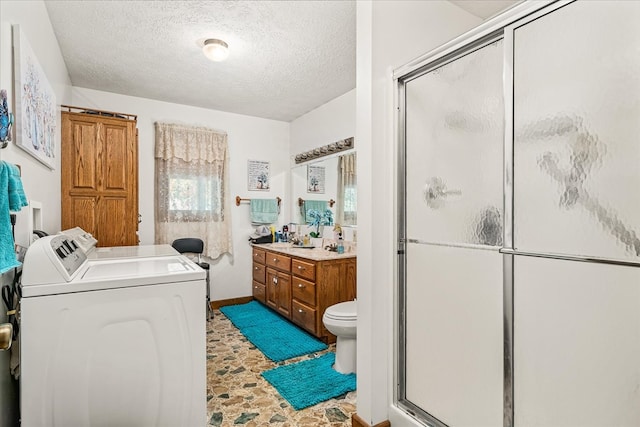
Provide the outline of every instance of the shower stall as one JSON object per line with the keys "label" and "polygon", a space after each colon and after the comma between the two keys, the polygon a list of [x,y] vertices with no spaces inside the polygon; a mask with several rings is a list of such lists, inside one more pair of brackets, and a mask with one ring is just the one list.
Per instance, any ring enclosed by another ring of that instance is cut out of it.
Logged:
{"label": "shower stall", "polygon": [[603,426],[631,427],[640,425],[640,26],[640,2],[575,1],[522,5],[396,71],[398,148],[398,285],[396,311],[395,403],[419,422],[432,426],[510,427]]}

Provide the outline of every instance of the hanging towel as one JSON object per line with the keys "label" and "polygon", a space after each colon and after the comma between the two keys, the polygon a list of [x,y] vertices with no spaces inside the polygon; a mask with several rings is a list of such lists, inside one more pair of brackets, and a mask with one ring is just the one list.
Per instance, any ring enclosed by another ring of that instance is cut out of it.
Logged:
{"label": "hanging towel", "polygon": [[28,206],[28,202],[23,187],[20,175],[20,171],[16,165],[4,162],[9,171],[8,180],[8,186],[9,208],[10,211],[20,211],[22,207]]}
{"label": "hanging towel", "polygon": [[20,265],[16,257],[10,215],[10,210],[19,211],[22,207],[27,205],[26,197],[23,189],[19,171],[16,166],[7,163],[3,161],[0,164],[0,274],[5,272]]}
{"label": "hanging towel", "polygon": [[309,210],[316,210],[322,215],[328,207],[328,202],[321,200],[305,200],[303,203],[303,216],[306,222],[308,223],[312,221],[312,218],[308,216]]}
{"label": "hanging towel", "polygon": [[279,209],[278,203],[276,199],[251,199],[250,204],[250,216],[252,224],[271,224],[276,223],[278,219]]}

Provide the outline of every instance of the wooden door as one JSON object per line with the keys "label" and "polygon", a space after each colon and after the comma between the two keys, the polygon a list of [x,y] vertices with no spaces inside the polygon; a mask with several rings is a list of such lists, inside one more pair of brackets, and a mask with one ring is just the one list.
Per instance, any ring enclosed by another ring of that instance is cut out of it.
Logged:
{"label": "wooden door", "polygon": [[136,121],[118,118],[104,117],[80,113],[62,112],[62,145],[61,149],[62,177],[62,228],[66,229],[78,226],[94,235],[98,242],[98,246],[112,246],[137,245],[138,208],[137,137]]}

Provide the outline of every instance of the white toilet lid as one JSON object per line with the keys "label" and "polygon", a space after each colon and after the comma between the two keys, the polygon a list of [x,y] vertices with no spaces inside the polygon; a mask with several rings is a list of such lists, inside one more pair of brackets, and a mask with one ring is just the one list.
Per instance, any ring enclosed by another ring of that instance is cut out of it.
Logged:
{"label": "white toilet lid", "polygon": [[333,305],[327,308],[325,312],[325,316],[335,319],[342,320],[355,320],[357,317],[357,305],[356,301],[347,301],[349,302],[344,302]]}

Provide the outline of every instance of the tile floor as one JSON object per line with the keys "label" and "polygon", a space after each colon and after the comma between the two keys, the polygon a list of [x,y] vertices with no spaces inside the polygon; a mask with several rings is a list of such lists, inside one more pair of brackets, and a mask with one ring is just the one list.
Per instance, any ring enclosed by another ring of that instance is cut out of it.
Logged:
{"label": "tile floor", "polygon": [[[240,425],[250,427],[270,426],[283,427],[320,427],[327,426],[336,427],[351,426],[351,415],[356,411],[356,392],[351,392],[339,397],[299,411],[294,410],[259,373],[280,365],[292,363],[307,359],[309,355],[303,356],[278,363],[269,360],[243,336],[219,310],[215,310],[213,320],[208,321],[207,332],[207,409],[208,425],[219,427]],[[336,349],[333,344],[328,350],[314,354],[319,355]]]}

